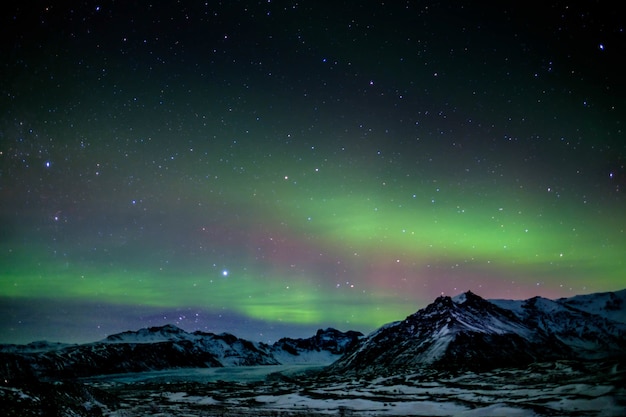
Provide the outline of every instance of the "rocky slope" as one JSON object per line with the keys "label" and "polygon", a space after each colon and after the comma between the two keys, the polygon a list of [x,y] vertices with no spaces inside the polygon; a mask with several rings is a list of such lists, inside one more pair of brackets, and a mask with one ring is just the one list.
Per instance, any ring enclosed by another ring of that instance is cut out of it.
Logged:
{"label": "rocky slope", "polygon": [[468,291],[454,298],[441,296],[425,308],[409,316],[405,320],[388,324],[364,338],[357,346],[328,368],[327,373],[358,373],[377,374],[400,373],[422,368],[453,370],[484,370],[499,367],[520,367],[531,363],[567,359],[600,359],[620,357],[626,349],[626,324],[610,320],[603,316],[576,309],[563,302],[549,300],[538,297],[523,301],[488,301]]}

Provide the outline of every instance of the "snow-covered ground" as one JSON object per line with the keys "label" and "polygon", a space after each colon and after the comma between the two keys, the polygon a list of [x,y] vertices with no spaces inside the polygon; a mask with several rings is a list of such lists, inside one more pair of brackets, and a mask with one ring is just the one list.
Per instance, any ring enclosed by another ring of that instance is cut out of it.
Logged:
{"label": "snow-covered ground", "polygon": [[[455,376],[444,376],[434,373],[424,373],[372,378],[365,377],[348,381],[315,374],[311,368],[283,367],[284,374],[278,367],[262,367],[258,370],[249,369],[242,375],[238,369],[228,368],[210,378],[195,370],[182,371],[169,381],[161,374],[126,380],[116,379],[89,382],[116,395],[122,400],[118,409],[108,409],[105,415],[112,417],[154,415],[163,416],[263,416],[278,415],[311,416],[341,415],[352,416],[549,416],[626,416],[626,389],[622,388],[626,375],[626,370],[620,365],[559,362],[555,364],[537,364],[523,370],[510,369],[478,374],[468,372]],[[189,373],[186,381],[183,372]]]}

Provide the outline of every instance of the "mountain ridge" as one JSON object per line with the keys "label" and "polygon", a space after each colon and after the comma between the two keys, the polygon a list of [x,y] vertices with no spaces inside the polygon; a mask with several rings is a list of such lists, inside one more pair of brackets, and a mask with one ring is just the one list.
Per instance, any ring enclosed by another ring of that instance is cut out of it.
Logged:
{"label": "mountain ridge", "polygon": [[[401,373],[426,368],[445,370],[472,370],[479,371],[500,367],[522,367],[534,362],[542,362],[558,360],[590,360],[616,358],[623,358],[626,350],[626,324],[572,306],[571,299],[550,300],[540,297],[517,301],[509,300],[487,300],[469,291],[453,297],[440,296],[432,303],[401,321],[390,323],[369,334],[352,350],[328,367],[327,373],[371,374]],[[622,308],[625,291],[609,297],[612,305]],[[584,306],[597,306],[599,302],[593,302],[594,297],[590,295],[584,301]],[[602,293],[597,297],[606,298],[606,294]],[[594,308],[598,313],[605,310]]]}
{"label": "mountain ridge", "polygon": [[327,364],[332,362],[358,341],[362,333],[351,331],[345,333],[331,328],[319,329],[314,337],[303,339],[284,338],[271,345],[239,338],[229,333],[214,334],[197,331],[190,333],[171,324],[112,334],[101,341],[76,345],[62,345],[40,342],[33,346],[7,345],[0,347],[0,358],[6,365],[0,369],[0,375],[6,379],[16,378],[19,371],[28,368],[28,373],[42,377],[60,378],[86,377],[107,374],[161,370],[175,368],[192,368],[255,366],[303,363]]}
{"label": "mountain ridge", "polygon": [[96,342],[77,345],[45,342],[36,342],[26,345],[0,345],[0,356],[6,365],[0,371],[0,376],[11,379],[21,372],[47,377],[71,377],[191,367],[219,367],[294,364],[327,364],[327,373],[394,373],[428,368],[437,369],[465,369],[482,370],[497,367],[521,367],[534,362],[574,359],[590,360],[623,357],[626,350],[626,323],[614,320],[626,311],[626,291],[600,293],[553,300],[535,296],[526,300],[486,300],[470,291],[452,297],[438,296],[432,303],[401,320],[385,324],[367,336],[355,331],[342,332],[333,328],[319,329],[314,336],[302,339],[282,338],[271,345],[239,338],[229,333],[214,334],[200,331],[188,332],[172,324],[116,333]]}

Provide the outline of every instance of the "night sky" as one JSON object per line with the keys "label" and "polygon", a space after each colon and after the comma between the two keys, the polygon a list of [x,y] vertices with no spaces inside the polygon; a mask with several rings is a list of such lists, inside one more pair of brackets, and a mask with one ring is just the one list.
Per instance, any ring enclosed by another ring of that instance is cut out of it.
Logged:
{"label": "night sky", "polygon": [[626,82],[626,24],[609,2],[544,2],[531,8],[524,2],[498,2],[487,7],[475,1],[156,1],[109,1],[64,4],[27,2],[0,12],[0,342],[26,343],[35,340],[82,342],[98,340],[113,332],[171,323],[189,331],[229,332],[252,340],[273,341],[282,336],[306,337],[322,326],[368,332],[385,323],[405,318],[437,297],[470,290],[486,298],[562,297],[626,288]]}

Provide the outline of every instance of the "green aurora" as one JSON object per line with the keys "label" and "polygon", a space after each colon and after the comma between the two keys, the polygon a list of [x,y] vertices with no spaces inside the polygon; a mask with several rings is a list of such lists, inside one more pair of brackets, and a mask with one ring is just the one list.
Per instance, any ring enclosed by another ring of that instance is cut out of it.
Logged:
{"label": "green aurora", "polygon": [[[117,331],[172,322],[188,330],[230,331],[254,339],[310,335],[318,326],[367,331],[411,314],[443,293],[451,295],[470,290],[486,298],[560,297],[621,289],[626,285],[625,106],[623,32],[613,24],[561,27],[562,17],[514,6],[488,8],[473,4],[457,9],[454,3],[364,4],[356,9],[341,3],[328,8],[313,4],[282,8],[274,2],[245,6],[239,2],[201,6],[185,2],[141,10],[135,4],[16,9],[1,18],[5,34],[0,72],[0,332],[4,342],[45,339],[90,341]],[[582,15],[597,16],[606,18],[601,8]]]}

